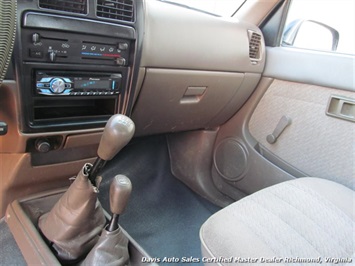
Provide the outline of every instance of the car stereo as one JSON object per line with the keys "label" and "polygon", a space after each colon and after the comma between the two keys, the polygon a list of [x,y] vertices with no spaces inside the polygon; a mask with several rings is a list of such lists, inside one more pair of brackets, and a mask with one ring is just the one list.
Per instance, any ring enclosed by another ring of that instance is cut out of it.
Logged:
{"label": "car stereo", "polygon": [[93,73],[67,72],[45,71],[41,71],[37,70],[35,73],[36,85],[35,83],[36,90],[36,94],[40,95],[55,96],[88,96],[95,95],[95,96],[119,94],[121,85],[122,75],[121,73]]}

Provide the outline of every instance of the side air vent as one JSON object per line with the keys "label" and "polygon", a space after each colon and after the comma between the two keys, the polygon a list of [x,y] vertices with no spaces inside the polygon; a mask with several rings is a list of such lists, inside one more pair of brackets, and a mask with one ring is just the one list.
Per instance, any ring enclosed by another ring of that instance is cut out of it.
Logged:
{"label": "side air vent", "polygon": [[97,0],[97,16],[100,17],[116,20],[120,21],[133,22],[134,20],[134,13],[133,0]]}
{"label": "side air vent", "polygon": [[83,14],[87,14],[88,9],[87,8],[87,0],[39,0],[39,7],[47,9],[52,9],[67,12]]}
{"label": "side air vent", "polygon": [[248,31],[249,39],[249,56],[252,61],[256,61],[261,60],[261,35],[257,33],[252,31]]}

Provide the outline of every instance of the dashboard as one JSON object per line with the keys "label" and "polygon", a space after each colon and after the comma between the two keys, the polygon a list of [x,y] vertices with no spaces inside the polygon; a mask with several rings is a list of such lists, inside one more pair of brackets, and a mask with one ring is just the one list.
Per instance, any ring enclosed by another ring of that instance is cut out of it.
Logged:
{"label": "dashboard", "polygon": [[20,152],[43,153],[68,149],[74,147],[97,144],[103,127],[110,116],[119,113],[131,116],[136,125],[136,136],[157,134],[218,127],[238,111],[254,90],[259,81],[265,64],[264,41],[261,31],[254,25],[185,8],[168,2],[156,0],[141,1],[127,0],[74,0],[68,1],[18,0],[18,23],[12,63],[1,91],[15,107],[16,113],[11,114],[14,121],[9,127],[8,139],[17,142],[17,146],[3,145],[4,152]]}
{"label": "dashboard", "polygon": [[94,161],[105,124],[113,114],[125,114],[135,122],[135,137],[198,130],[216,129],[225,123],[238,112],[257,87],[265,66],[265,47],[263,35],[258,27],[251,23],[204,13],[164,1],[154,0],[18,0],[15,41],[10,66],[0,89],[0,152],[4,185],[0,190],[2,197],[0,213],[4,213],[7,205],[17,198],[67,185],[67,177],[75,175],[84,163]]}

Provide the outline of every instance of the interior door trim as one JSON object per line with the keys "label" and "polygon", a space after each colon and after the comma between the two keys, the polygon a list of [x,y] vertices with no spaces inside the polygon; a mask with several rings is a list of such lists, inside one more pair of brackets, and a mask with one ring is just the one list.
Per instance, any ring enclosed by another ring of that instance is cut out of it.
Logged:
{"label": "interior door trim", "polygon": [[310,84],[340,89],[344,90],[355,91],[355,56],[342,54],[315,51],[296,48],[282,47],[266,47],[266,64],[264,73],[264,77],[268,77],[285,80]]}

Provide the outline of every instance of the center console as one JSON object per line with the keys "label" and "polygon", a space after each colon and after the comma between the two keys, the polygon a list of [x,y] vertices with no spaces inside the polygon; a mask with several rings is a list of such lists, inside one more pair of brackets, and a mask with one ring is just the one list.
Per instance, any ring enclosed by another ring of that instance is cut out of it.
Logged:
{"label": "center console", "polygon": [[[15,190],[3,196],[5,200],[1,205],[8,205],[6,220],[27,262],[32,262],[44,265],[61,265],[60,261],[39,228],[38,221],[39,217],[49,212],[67,189],[53,190],[54,187],[61,187],[82,162],[91,162],[97,154],[97,146],[107,120],[115,114],[130,114],[137,77],[137,63],[140,59],[142,38],[138,32],[139,16],[142,16],[143,2],[130,0],[17,0],[17,22],[16,36],[11,73],[8,77],[10,82],[3,94],[12,99],[6,102],[13,105],[15,111],[9,115],[9,132],[6,137],[10,140],[17,140],[17,146],[12,148],[14,142],[4,145],[4,149],[14,150],[22,156],[15,168],[9,175]],[[138,266],[147,254],[125,231],[124,233],[129,240],[128,247],[132,263]],[[25,173],[26,179],[20,178],[18,172]],[[106,213],[106,220],[110,220],[110,215]],[[36,181],[28,185],[27,180]],[[16,160],[11,158],[10,164]]]}
{"label": "center console", "polygon": [[99,128],[103,126],[110,116],[116,113],[126,113],[127,109],[132,82],[137,49],[136,18],[136,2],[131,0],[97,1],[78,0],[74,1],[19,0],[18,5],[19,22],[17,36],[18,40],[14,52],[16,63],[17,79],[20,88],[21,108],[25,118],[21,122],[21,131],[25,133],[32,133],[95,128]]}
{"label": "center console", "polygon": [[[60,189],[37,194],[20,200],[16,200],[9,205],[7,211],[7,223],[24,257],[28,263],[35,265],[62,265],[60,261],[56,257],[48,244],[38,230],[38,218],[45,213],[49,212],[65,191],[64,189]],[[130,261],[131,265],[138,265],[155,266],[158,264],[152,263],[143,263],[144,259],[151,258],[130,235],[125,230],[124,233],[129,240],[129,244],[128,247],[130,255]],[[106,214],[107,221],[110,218],[107,212]]]}

